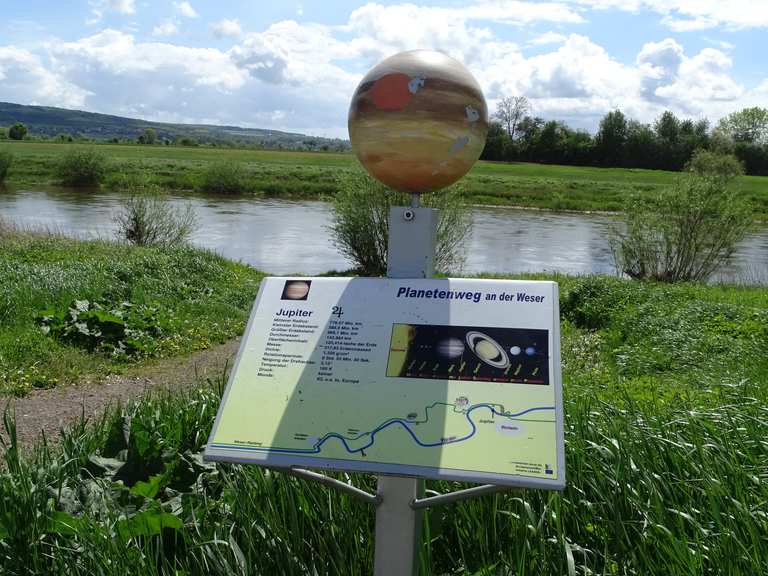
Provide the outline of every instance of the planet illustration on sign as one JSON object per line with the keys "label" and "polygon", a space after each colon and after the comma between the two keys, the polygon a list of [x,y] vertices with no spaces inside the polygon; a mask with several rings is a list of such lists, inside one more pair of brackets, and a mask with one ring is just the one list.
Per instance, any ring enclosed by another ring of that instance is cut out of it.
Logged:
{"label": "planet illustration on sign", "polygon": [[485,363],[495,368],[506,368],[510,364],[508,356],[502,347],[491,337],[481,332],[472,331],[466,334],[467,345],[478,358]]}
{"label": "planet illustration on sign", "polygon": [[462,355],[465,350],[465,346],[461,340],[455,337],[451,337],[440,341],[437,345],[437,350],[440,355],[446,358],[456,358]]}
{"label": "planet illustration on sign", "polygon": [[282,299],[286,300],[306,300],[310,289],[310,281],[287,281],[284,288]]}
{"label": "planet illustration on sign", "polygon": [[487,106],[479,84],[461,63],[442,53],[428,50],[416,50],[397,54],[381,62],[368,72],[356,90],[350,106],[348,121],[350,140],[357,157],[368,172],[388,187],[412,193],[423,193],[441,189],[454,183],[470,170],[482,152],[488,128]]}

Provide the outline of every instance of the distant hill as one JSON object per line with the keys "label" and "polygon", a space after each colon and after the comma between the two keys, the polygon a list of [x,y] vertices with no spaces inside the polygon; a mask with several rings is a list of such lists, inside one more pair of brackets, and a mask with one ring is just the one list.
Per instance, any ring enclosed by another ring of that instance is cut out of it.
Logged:
{"label": "distant hill", "polygon": [[185,138],[202,143],[255,146],[272,149],[311,150],[349,150],[349,141],[325,138],[272,130],[215,125],[162,123],[89,112],[52,107],[32,106],[0,102],[0,126],[7,126],[20,121],[27,126],[30,136],[53,138],[61,134],[67,134],[75,138],[82,137],[98,140],[136,140],[146,128],[155,129],[159,140],[179,141]]}

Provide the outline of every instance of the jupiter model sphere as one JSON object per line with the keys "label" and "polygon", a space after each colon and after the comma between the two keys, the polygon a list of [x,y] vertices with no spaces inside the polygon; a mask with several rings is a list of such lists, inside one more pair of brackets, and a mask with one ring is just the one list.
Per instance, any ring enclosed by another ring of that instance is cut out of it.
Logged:
{"label": "jupiter model sphere", "polygon": [[428,50],[416,50],[399,53],[382,61],[367,73],[354,93],[349,112],[348,123],[352,147],[361,163],[370,174],[387,186],[397,190],[414,193],[435,191],[453,184],[469,171],[482,152],[488,128],[487,106],[481,88],[471,74],[461,63],[442,53]]}

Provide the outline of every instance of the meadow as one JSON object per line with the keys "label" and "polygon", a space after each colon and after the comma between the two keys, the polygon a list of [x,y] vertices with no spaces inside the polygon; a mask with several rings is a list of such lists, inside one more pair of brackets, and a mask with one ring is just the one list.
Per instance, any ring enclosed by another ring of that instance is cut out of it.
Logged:
{"label": "meadow", "polygon": [[[221,193],[232,190],[271,196],[312,198],[332,196],[338,190],[338,177],[359,167],[355,156],[350,153],[292,152],[195,147],[100,144],[91,146],[107,158],[110,170],[102,186],[117,188],[143,174],[167,190]],[[673,184],[677,173],[651,170],[593,168],[520,163],[481,162],[476,164],[460,185],[468,202],[476,204],[518,206],[545,209],[585,211],[621,211],[629,194],[647,192]],[[14,153],[14,162],[6,181],[13,186],[30,187],[56,184],[55,167],[65,153],[77,144],[25,142],[7,142],[1,147]],[[740,178],[737,186],[751,199],[757,220],[768,220],[768,177],[745,176]],[[216,182],[238,178],[237,186],[231,187]]]}
{"label": "meadow", "polygon": [[[620,575],[765,574],[768,563],[768,468],[765,457],[768,428],[768,293],[761,289],[694,285],[670,286],[608,278],[556,276],[561,288],[567,483],[564,493],[514,490],[428,511],[420,560],[423,574],[524,575]],[[0,565],[5,574],[368,574],[372,569],[374,514],[370,507],[319,485],[273,471],[245,466],[203,463],[201,456],[223,389],[224,376],[179,394],[158,393],[126,406],[114,408],[97,421],[79,423],[64,430],[57,446],[43,443],[25,456],[15,441],[13,418],[6,414],[8,437],[0,479]],[[337,474],[369,490],[375,490],[373,477]],[[427,482],[428,490],[446,491],[464,487],[457,483]]]}
{"label": "meadow", "polygon": [[242,330],[262,275],[250,267],[229,261],[211,252],[185,247],[166,249],[132,247],[107,241],[84,242],[48,234],[18,233],[0,222],[0,338],[0,394],[23,394],[34,388],[45,388],[96,379],[138,363],[203,349],[238,336]]}

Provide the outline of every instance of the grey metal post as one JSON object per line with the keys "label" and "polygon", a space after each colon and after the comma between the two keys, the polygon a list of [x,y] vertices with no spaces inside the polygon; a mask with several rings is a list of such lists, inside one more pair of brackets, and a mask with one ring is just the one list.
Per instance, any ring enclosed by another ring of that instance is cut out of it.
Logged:
{"label": "grey metal post", "polygon": [[[377,495],[379,502],[376,513],[374,576],[407,576],[416,572],[423,517],[423,511],[412,508],[411,503],[424,496],[424,483],[422,479],[392,476],[378,476]],[[434,274],[435,247],[438,215],[436,209],[420,208],[417,195],[412,195],[412,207],[394,207],[390,209],[388,248],[388,278],[428,278]]]}

